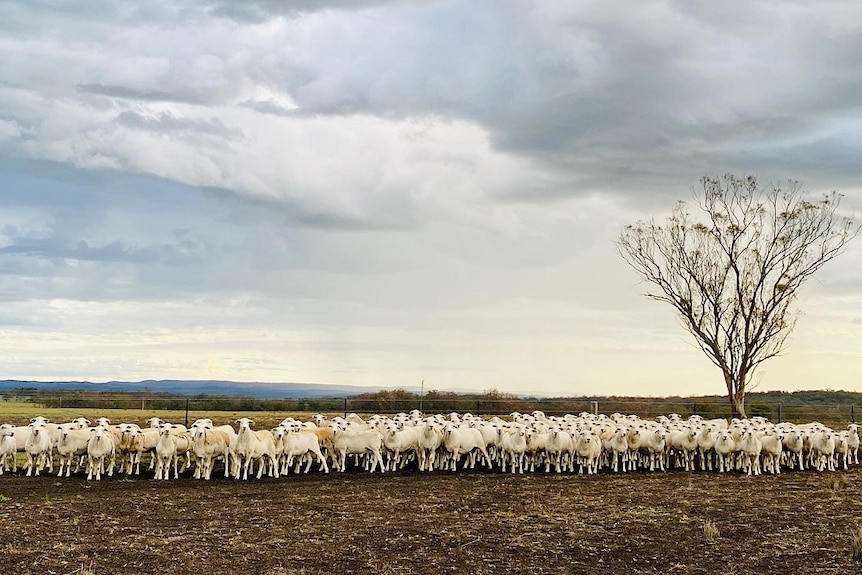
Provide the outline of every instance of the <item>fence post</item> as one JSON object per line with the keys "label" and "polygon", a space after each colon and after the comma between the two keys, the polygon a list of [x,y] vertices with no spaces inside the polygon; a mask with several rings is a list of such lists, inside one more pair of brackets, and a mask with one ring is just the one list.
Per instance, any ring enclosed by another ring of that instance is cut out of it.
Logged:
{"label": "fence post", "polygon": [[480,414],[480,400],[477,400],[476,403],[476,415],[479,416]]}
{"label": "fence post", "polygon": [[348,408],[348,399],[346,398],[344,398],[344,418],[348,417],[347,416]]}
{"label": "fence post", "polygon": [[781,412],[782,406],[780,402],[777,407],[777,422],[780,423],[781,423]]}
{"label": "fence post", "polygon": [[854,423],[855,425],[855,404],[851,404],[851,423]]}
{"label": "fence post", "polygon": [[694,403],[692,405],[692,413],[693,415],[697,415],[697,405],[698,404]]}
{"label": "fence post", "polygon": [[598,416],[598,401],[594,401],[592,402],[593,406],[593,409],[594,415]]}

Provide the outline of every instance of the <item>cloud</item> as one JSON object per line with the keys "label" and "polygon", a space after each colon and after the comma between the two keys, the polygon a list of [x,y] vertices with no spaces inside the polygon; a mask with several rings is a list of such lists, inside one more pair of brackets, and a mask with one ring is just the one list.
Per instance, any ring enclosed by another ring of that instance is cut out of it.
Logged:
{"label": "cloud", "polygon": [[160,102],[173,102],[195,104],[201,104],[206,100],[198,94],[192,93],[170,93],[165,91],[138,89],[121,86],[116,86],[96,84],[86,84],[77,86],[78,90],[83,93],[102,95],[114,98]]}
{"label": "cloud", "polygon": [[117,122],[127,128],[134,130],[138,129],[157,132],[179,133],[189,135],[215,136],[232,140],[242,139],[243,134],[240,128],[229,129],[216,117],[196,119],[175,117],[171,112],[157,113],[153,115],[143,115],[131,110],[126,110],[116,117]]}
{"label": "cloud", "polygon": [[[122,369],[145,375],[206,368],[206,347],[234,357],[233,366],[295,365],[305,380],[388,379],[396,384],[425,369],[443,378],[502,388],[547,378],[580,389],[601,389],[604,370],[625,353],[649,368],[616,373],[633,390],[670,363],[701,380],[699,357],[668,311],[641,299],[638,282],[614,252],[613,242],[622,225],[651,214],[661,217],[706,174],[756,173],[761,181],[799,180],[814,193],[835,188],[847,192],[847,207],[859,207],[861,8],[843,3],[657,3],[482,0],[477,2],[340,0],[313,2],[158,1],[122,3],[6,2],[0,30],[4,67],[0,92],[0,298],[6,303],[0,324],[27,326],[2,336],[34,346],[49,333],[58,362],[41,361],[46,371],[60,373],[78,345],[94,351],[88,358],[122,354]],[[852,250],[825,270],[807,296],[827,329],[856,338],[840,318],[860,316],[853,294],[859,252]],[[151,351],[180,342],[186,349],[157,366]],[[20,369],[46,355],[19,349]],[[114,375],[104,360],[91,358],[90,372]],[[816,338],[801,331],[799,339],[819,354]],[[268,372],[266,378],[294,379],[287,368]]]}

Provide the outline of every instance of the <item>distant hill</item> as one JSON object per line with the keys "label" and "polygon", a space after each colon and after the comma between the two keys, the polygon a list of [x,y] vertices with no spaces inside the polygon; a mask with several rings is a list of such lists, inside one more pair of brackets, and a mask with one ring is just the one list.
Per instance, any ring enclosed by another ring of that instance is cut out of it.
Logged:
{"label": "distant hill", "polygon": [[[302,383],[282,383],[240,382],[217,380],[160,380],[95,382],[83,381],[60,381],[42,382],[23,380],[0,380],[0,392],[18,389],[34,389],[40,391],[61,390],[65,391],[76,390],[91,392],[145,392],[190,395],[244,396],[262,399],[297,399],[354,397],[362,394],[373,393],[392,388]],[[402,388],[412,392],[418,392],[420,388]]]}

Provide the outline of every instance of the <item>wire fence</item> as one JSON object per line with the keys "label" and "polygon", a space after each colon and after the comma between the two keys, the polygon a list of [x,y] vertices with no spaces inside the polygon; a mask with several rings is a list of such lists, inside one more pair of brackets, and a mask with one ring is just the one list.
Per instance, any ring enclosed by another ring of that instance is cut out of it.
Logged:
{"label": "wire fence", "polygon": [[[607,398],[579,398],[559,400],[539,399],[449,398],[441,399],[417,398],[405,399],[351,398],[263,399],[247,397],[196,397],[117,394],[71,394],[55,395],[45,394],[27,395],[6,392],[0,394],[0,419],[4,412],[4,406],[25,404],[43,409],[84,410],[138,410],[142,412],[159,411],[204,412],[251,412],[260,411],[299,414],[345,415],[352,413],[363,415],[381,414],[390,415],[417,410],[425,414],[471,413],[478,416],[510,416],[513,412],[528,413],[540,411],[549,416],[586,413],[636,415],[642,418],[651,418],[675,413],[684,418],[695,415],[707,418],[730,418],[730,409],[726,401],[719,398],[681,399]],[[799,422],[820,421],[826,423],[856,422],[856,412],[861,406],[856,403],[791,403],[754,400],[747,403],[747,415],[764,417],[774,422]]]}

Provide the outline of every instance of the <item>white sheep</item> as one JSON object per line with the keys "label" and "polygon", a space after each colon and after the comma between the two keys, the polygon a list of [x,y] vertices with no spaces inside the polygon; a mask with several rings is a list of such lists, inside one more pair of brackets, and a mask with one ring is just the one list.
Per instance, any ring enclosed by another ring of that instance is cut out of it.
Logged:
{"label": "white sheep", "polygon": [[46,467],[50,467],[49,471],[53,473],[52,454],[52,444],[50,435],[46,428],[46,424],[40,421],[34,421],[29,426],[29,433],[26,438],[24,447],[27,457],[27,461],[25,467],[27,470],[26,476],[30,476],[35,473],[37,477],[40,473],[40,471]]}
{"label": "white sheep", "polygon": [[[715,454],[714,445],[720,426],[709,424],[704,424],[698,430],[696,435],[698,446],[698,451],[700,467],[700,471],[713,470],[714,466],[713,458]],[[727,429],[726,422],[723,429]]]}
{"label": "white sheep", "polygon": [[251,429],[252,420],[248,418],[242,418],[235,421],[240,425],[234,450],[235,458],[235,478],[239,479],[242,473],[242,479],[246,480],[253,461],[259,460],[257,478],[260,479],[266,467],[268,476],[279,478],[279,472],[276,459],[275,439],[271,430],[263,430],[255,431]]}
{"label": "white sheep", "polygon": [[[169,479],[171,465],[172,466],[175,480],[188,467],[193,439],[185,427],[175,424],[165,423],[159,431],[159,440],[155,447],[156,459],[156,479]],[[182,468],[178,469],[180,455],[185,455],[185,460]]]}
{"label": "white sheep", "polygon": [[761,442],[753,429],[748,429],[742,433],[737,446],[742,458],[742,470],[749,475],[760,475],[761,471],[760,464],[760,458],[762,447]]}
{"label": "white sheep", "polygon": [[142,429],[134,429],[130,432],[131,436],[128,449],[129,451],[129,474],[133,473],[140,476],[140,470],[141,460],[144,453],[151,453],[149,469],[153,469],[157,461],[155,450],[160,438],[160,428],[144,428]]}
{"label": "white sheep", "polygon": [[785,465],[792,469],[805,470],[805,460],[803,454],[803,449],[804,445],[802,432],[794,428],[788,428],[782,431],[782,445],[783,449],[782,454],[783,460]]}
{"label": "white sheep", "polygon": [[336,459],[336,467],[343,473],[346,468],[346,457],[351,454],[366,455],[370,457],[370,467],[369,471],[373,472],[379,464],[381,472],[386,470],[382,459],[383,437],[378,431],[371,429],[364,430],[335,428],[333,432],[333,447]]}
{"label": "white sheep", "polygon": [[525,458],[531,472],[535,471],[536,465],[541,465],[547,458],[547,443],[550,433],[548,426],[545,422],[537,422],[531,427],[527,429],[526,438],[527,444]]}
{"label": "white sheep", "polygon": [[435,422],[428,420],[419,429],[418,443],[419,463],[419,471],[433,471],[437,456],[443,440],[443,431]]}
{"label": "white sheep", "polygon": [[583,473],[585,468],[588,475],[598,473],[598,465],[601,453],[601,440],[598,435],[586,429],[574,435],[573,434],[574,452],[576,454],[579,466],[579,473]]}
{"label": "white sheep", "polygon": [[607,440],[607,447],[610,458],[610,462],[615,473],[620,471],[620,465],[622,465],[622,472],[628,471],[629,448],[628,437],[628,428],[624,426],[620,426],[616,430],[613,436]]}
{"label": "white sheep", "polygon": [[94,478],[99,481],[107,465],[107,472],[109,476],[112,475],[112,467],[108,465],[109,461],[108,457],[113,456],[115,449],[114,436],[102,425],[97,425],[95,428],[88,430],[91,434],[87,447],[88,471],[87,481]]}
{"label": "white sheep", "polygon": [[[56,447],[59,457],[59,469],[58,476],[63,476],[64,466],[66,471],[65,476],[69,477],[71,473],[71,465],[76,457],[81,457],[87,454],[88,445],[92,434],[89,428],[83,429],[74,429],[63,431]],[[76,473],[80,467],[80,461],[76,469]]]}
{"label": "white sheep", "polygon": [[509,462],[511,469],[511,473],[518,473],[522,474],[524,471],[524,460],[527,448],[527,441],[526,437],[527,431],[526,427],[522,424],[513,424],[511,426],[501,429],[499,433],[500,441],[501,459],[500,457],[501,469],[504,473]]}
{"label": "white sheep", "polygon": [[760,436],[761,448],[761,455],[762,467],[764,471],[774,474],[781,474],[781,465],[783,450],[783,437],[773,431],[768,431]]}
{"label": "white sheep", "polygon": [[321,451],[318,436],[315,431],[298,427],[283,428],[283,433],[280,433],[281,451],[284,457],[284,461],[281,473],[286,475],[296,459],[295,473],[299,473],[299,468],[303,457],[308,462],[303,473],[308,473],[313,462],[312,455],[319,463],[319,469],[329,474],[329,469],[325,458]]}
{"label": "white sheep", "polygon": [[545,467],[546,472],[550,471],[550,466],[554,465],[555,472],[560,473],[568,462],[570,472],[573,468],[573,456],[574,444],[573,439],[570,433],[558,427],[553,427],[545,444],[547,456]]}
{"label": "white sheep", "polygon": [[837,460],[837,466],[841,466],[844,470],[848,470],[848,461],[851,457],[848,438],[846,430],[838,433],[834,434],[835,444],[835,448],[834,453]]}
{"label": "white sheep", "polygon": [[454,471],[462,454],[468,454],[468,461],[467,465],[471,468],[475,467],[476,457],[476,452],[481,453],[487,467],[491,467],[491,460],[486,449],[484,440],[480,431],[469,427],[459,427],[455,424],[450,422],[445,425],[443,433],[443,441],[442,445],[446,452],[446,458],[443,463],[445,469],[449,467]]}
{"label": "white sheep", "polygon": [[[0,475],[7,471],[17,472],[17,463],[16,456],[17,450],[14,436],[14,432],[11,425],[5,424],[0,425]],[[10,457],[12,462],[11,469],[9,463]]]}
{"label": "white sheep", "polygon": [[726,430],[717,431],[713,444],[713,449],[716,455],[717,461],[717,468],[719,473],[729,472],[734,469],[734,456],[737,450],[737,443],[730,431]]}
{"label": "white sheep", "polygon": [[847,435],[847,439],[849,454],[852,459],[850,463],[859,464],[859,456],[858,454],[860,445],[859,426],[854,423],[848,424]]}
{"label": "white sheep", "polygon": [[232,436],[224,430],[217,430],[211,429],[211,423],[192,426],[193,431],[192,450],[198,462],[195,468],[194,478],[210,480],[215,458],[222,457],[225,463],[224,477],[229,476],[229,456],[232,440]]}
{"label": "white sheep", "polygon": [[389,468],[393,471],[405,467],[409,456],[417,453],[419,448],[419,436],[420,430],[415,427],[406,427],[402,429],[390,428],[383,433],[384,447],[387,454],[387,463]]}
{"label": "white sheep", "polygon": [[654,471],[657,465],[661,471],[666,471],[665,460],[665,456],[667,432],[663,428],[651,430],[643,435],[640,446],[639,453],[641,455],[644,467],[648,466],[650,471]]}
{"label": "white sheep", "polygon": [[811,437],[811,448],[810,452],[814,462],[814,466],[819,471],[824,471],[824,469],[831,471],[835,471],[835,441],[836,435],[831,431],[821,431],[814,433]]}
{"label": "white sheep", "polygon": [[668,439],[668,447],[673,451],[675,459],[674,465],[677,467],[682,467],[687,471],[693,471],[695,464],[695,457],[698,447],[696,431],[687,425],[681,428],[670,432]]}

